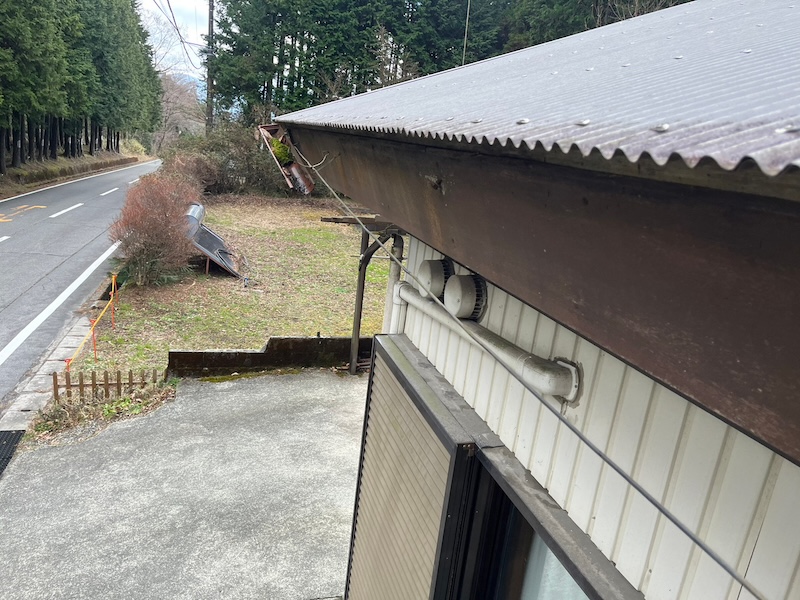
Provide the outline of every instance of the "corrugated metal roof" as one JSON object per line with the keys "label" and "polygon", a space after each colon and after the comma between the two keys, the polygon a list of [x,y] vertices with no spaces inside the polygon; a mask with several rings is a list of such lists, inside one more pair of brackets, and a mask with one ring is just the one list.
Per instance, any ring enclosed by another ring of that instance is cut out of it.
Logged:
{"label": "corrugated metal roof", "polygon": [[646,153],[661,166],[677,153],[691,168],[707,156],[729,171],[746,158],[752,158],[766,174],[775,175],[791,165],[800,165],[800,0],[700,0],[466,66],[279,117],[280,123],[377,132],[401,137],[436,138],[471,144],[498,144],[569,151],[575,145],[585,157],[595,148],[608,160],[619,150],[633,163]]}

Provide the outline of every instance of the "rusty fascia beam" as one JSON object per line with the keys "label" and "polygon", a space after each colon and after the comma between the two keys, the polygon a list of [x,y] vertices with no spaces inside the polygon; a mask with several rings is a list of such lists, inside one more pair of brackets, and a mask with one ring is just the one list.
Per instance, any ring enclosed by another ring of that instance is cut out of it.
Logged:
{"label": "rusty fascia beam", "polygon": [[323,174],[332,186],[503,289],[791,460],[800,466],[800,381],[795,364],[800,353],[800,203],[594,172],[522,159],[433,147],[354,134],[293,126],[290,135],[311,163],[327,158]]}

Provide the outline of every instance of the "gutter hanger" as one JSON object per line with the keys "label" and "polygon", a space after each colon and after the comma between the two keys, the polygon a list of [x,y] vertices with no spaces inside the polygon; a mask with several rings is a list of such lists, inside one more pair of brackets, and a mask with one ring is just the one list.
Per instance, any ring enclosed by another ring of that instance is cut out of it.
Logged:
{"label": "gutter hanger", "polygon": [[483,345],[488,346],[504,364],[511,371],[525,384],[544,395],[557,396],[570,403],[577,399],[580,387],[579,371],[577,367],[561,360],[548,360],[528,352],[473,321],[469,320],[459,320],[463,328],[457,326],[452,315],[432,300],[423,298],[407,281],[401,281],[396,286],[396,296],[477,347],[483,350]]}

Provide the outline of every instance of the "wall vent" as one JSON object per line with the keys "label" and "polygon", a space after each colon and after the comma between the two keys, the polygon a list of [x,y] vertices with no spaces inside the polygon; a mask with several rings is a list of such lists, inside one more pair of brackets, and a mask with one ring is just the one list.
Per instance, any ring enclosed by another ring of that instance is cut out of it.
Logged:
{"label": "wall vent", "polygon": [[458,318],[478,321],[484,313],[487,305],[488,294],[486,281],[478,275],[472,274],[468,275],[455,275],[449,278],[444,293],[444,306],[450,313]]}
{"label": "wall vent", "polygon": [[[423,260],[420,264],[417,271],[417,276],[420,286],[418,286],[420,295],[424,298],[427,298],[431,295],[443,300],[443,296],[447,281],[455,274],[455,267],[452,260],[446,258],[439,260]],[[427,290],[431,291],[429,295]]]}

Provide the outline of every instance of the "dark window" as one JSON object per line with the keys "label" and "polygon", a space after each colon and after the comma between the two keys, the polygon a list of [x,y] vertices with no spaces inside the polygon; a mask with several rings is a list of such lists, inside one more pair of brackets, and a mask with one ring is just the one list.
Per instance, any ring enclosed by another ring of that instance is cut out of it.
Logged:
{"label": "dark window", "polygon": [[479,472],[472,513],[473,517],[467,536],[460,591],[455,597],[467,599],[484,600],[583,600],[587,598],[566,570],[492,477],[481,467]]}

